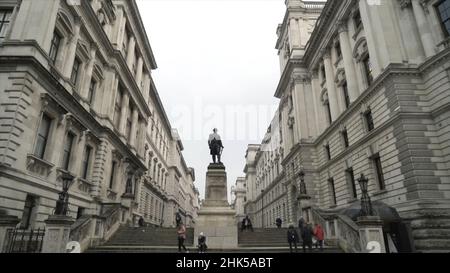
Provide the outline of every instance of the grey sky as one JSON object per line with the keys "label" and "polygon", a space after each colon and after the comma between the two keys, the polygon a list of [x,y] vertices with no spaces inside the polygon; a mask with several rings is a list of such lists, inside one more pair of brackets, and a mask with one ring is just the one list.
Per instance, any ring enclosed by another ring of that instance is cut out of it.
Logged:
{"label": "grey sky", "polygon": [[269,125],[278,102],[273,96],[280,77],[280,71],[277,53],[275,49],[277,25],[282,22],[285,11],[284,0],[138,0],[141,13],[159,68],[153,72],[153,77],[172,126],[178,128],[185,148],[184,154],[187,164],[196,170],[196,183],[203,199],[206,170],[210,160],[207,138],[212,128],[217,127],[224,141],[225,150],[223,160],[227,168],[229,188],[234,184],[237,177],[243,175],[246,148],[248,143],[260,143]]}

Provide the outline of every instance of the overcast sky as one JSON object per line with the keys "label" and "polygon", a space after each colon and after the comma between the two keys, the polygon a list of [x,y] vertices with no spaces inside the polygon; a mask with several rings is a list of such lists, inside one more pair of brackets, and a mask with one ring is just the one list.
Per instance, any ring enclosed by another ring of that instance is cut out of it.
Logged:
{"label": "overcast sky", "polygon": [[137,0],[158,66],[157,70],[153,71],[153,78],[172,126],[178,129],[185,148],[183,153],[187,164],[196,170],[196,184],[203,200],[205,192],[205,182],[207,166],[211,161],[207,144],[208,135],[214,127],[218,128],[225,145],[223,160],[227,168],[228,182],[229,189],[235,182],[237,177],[244,175],[245,153],[249,143],[260,143],[271,121],[279,101],[274,96],[280,76],[280,68],[275,44],[277,39],[276,32],[277,25],[282,22],[285,12],[284,0]]}

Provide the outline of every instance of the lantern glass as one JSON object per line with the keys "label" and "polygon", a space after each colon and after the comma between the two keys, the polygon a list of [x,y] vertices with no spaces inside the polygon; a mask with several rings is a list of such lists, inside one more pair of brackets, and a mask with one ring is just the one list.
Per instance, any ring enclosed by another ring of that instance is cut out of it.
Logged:
{"label": "lantern glass", "polygon": [[367,192],[368,188],[368,180],[364,175],[360,175],[362,176],[358,179],[359,185],[360,183],[361,191],[363,192]]}

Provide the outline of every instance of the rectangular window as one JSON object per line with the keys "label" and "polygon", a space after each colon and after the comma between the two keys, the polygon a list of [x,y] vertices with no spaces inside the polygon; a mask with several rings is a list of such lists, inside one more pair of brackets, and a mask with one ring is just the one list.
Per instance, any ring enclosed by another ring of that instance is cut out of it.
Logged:
{"label": "rectangular window", "polygon": [[351,103],[348,89],[348,85],[346,81],[342,86],[343,93],[346,107],[347,110],[349,108]]}
{"label": "rectangular window", "polygon": [[36,197],[31,195],[27,195],[23,211],[21,225],[20,227],[23,229],[27,229],[31,226],[33,219],[36,215],[35,215],[37,211],[36,209],[37,203],[37,199]]}
{"label": "rectangular window", "polygon": [[438,12],[440,18],[439,18],[443,27],[444,34],[446,37],[450,36],[450,0],[442,0],[436,5]]}
{"label": "rectangular window", "polygon": [[10,27],[10,22],[12,14],[13,9],[0,9],[0,43],[2,43],[5,39],[8,31]]}
{"label": "rectangular window", "polygon": [[48,116],[45,113],[42,117],[41,123],[39,127],[38,132],[37,141],[34,155],[41,159],[44,159],[45,152],[49,137],[50,130],[52,119]]}
{"label": "rectangular window", "polygon": [[343,144],[344,142],[344,148],[348,148],[350,146],[349,143],[348,133],[347,129],[344,129],[341,134],[342,134]]}
{"label": "rectangular window", "polygon": [[335,188],[335,183],[333,178],[331,178],[328,180],[331,194],[331,197],[332,205],[336,205],[337,204],[337,200]]}
{"label": "rectangular window", "polygon": [[325,150],[328,162],[330,159],[331,161],[331,154],[330,145],[328,144],[326,145],[325,146]]}
{"label": "rectangular window", "polygon": [[81,174],[83,179],[87,179],[88,175],[90,161],[91,159],[92,149],[90,146],[86,146],[83,157],[82,166],[82,172]]}
{"label": "rectangular window", "polygon": [[77,214],[77,218],[76,218],[77,220],[81,218],[84,214],[85,212],[85,208],[79,207],[78,206]]}
{"label": "rectangular window", "polygon": [[366,77],[368,85],[369,88],[372,85],[373,81],[373,71],[371,62],[369,54],[363,61],[364,70]]}
{"label": "rectangular window", "polygon": [[386,189],[384,177],[383,172],[380,155],[378,154],[376,154],[376,155],[372,157],[373,165],[374,163],[375,172],[377,180],[379,187],[380,190],[382,190]]}
{"label": "rectangular window", "polygon": [[127,118],[126,129],[126,135],[128,140],[130,141],[131,139],[131,132],[132,122],[130,117]]}
{"label": "rectangular window", "polygon": [[78,58],[75,58],[72,71],[71,77],[70,79],[72,84],[75,85],[77,84],[77,81],[81,64],[81,63]]}
{"label": "rectangular window", "polygon": [[370,110],[368,111],[364,114],[364,115],[368,131],[370,132],[375,129],[374,125],[374,122],[371,110]]}
{"label": "rectangular window", "polygon": [[119,88],[116,97],[114,115],[114,124],[117,130],[118,128],[119,130],[120,123],[120,119],[122,107],[122,105],[123,93],[122,88],[119,84]]}
{"label": "rectangular window", "polygon": [[324,82],[326,79],[326,75],[325,66],[321,66],[321,71],[323,79]]}
{"label": "rectangular window", "polygon": [[95,80],[92,80],[89,87],[88,94],[88,102],[91,107],[94,101],[95,94],[97,83]]}
{"label": "rectangular window", "polygon": [[54,64],[55,64],[58,54],[61,42],[61,37],[58,33],[54,32],[51,44],[49,55],[50,58],[53,63]]}
{"label": "rectangular window", "polygon": [[112,164],[110,177],[109,184],[109,189],[113,189],[115,177],[116,167],[117,164],[116,161],[113,161]]}
{"label": "rectangular window", "polygon": [[337,59],[340,59],[342,56],[342,52],[341,47],[339,42],[337,43],[336,43],[335,47]]}
{"label": "rectangular window", "polygon": [[359,11],[354,15],[353,19],[355,26],[356,31],[358,28],[362,27],[362,20],[360,12]]}
{"label": "rectangular window", "polygon": [[346,170],[346,175],[349,186],[351,197],[355,198],[356,199],[358,198],[357,193],[356,186],[356,182],[355,180],[353,168],[350,168]]}
{"label": "rectangular window", "polygon": [[324,103],[327,116],[329,125],[333,124],[332,123],[332,118],[330,104],[329,100],[326,100]]}
{"label": "rectangular window", "polygon": [[71,153],[72,153],[72,149],[75,137],[75,136],[73,133],[69,132],[66,137],[66,141],[65,141],[63,154],[62,169],[67,170],[69,169]]}

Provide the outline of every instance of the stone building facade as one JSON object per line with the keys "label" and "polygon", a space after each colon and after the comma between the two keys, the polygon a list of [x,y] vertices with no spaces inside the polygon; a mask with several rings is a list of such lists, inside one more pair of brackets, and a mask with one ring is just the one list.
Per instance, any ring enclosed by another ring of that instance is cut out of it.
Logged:
{"label": "stone building facade", "polygon": [[[275,96],[280,99],[279,114],[283,145],[282,164],[285,175],[288,214],[285,220],[294,223],[302,216],[310,222],[318,210],[336,214],[358,202],[361,192],[357,179],[363,174],[369,179],[369,195],[373,201],[380,201],[396,210],[409,229],[415,250],[420,251],[450,250],[450,160],[450,92],[450,35],[450,0],[374,0],[355,0],[329,1],[325,4],[291,0],[286,2],[287,12],[283,24],[279,26],[277,47],[279,51],[282,74]],[[304,172],[307,191],[310,199],[298,202],[300,170]],[[246,184],[258,183],[252,177]],[[252,169],[249,164],[247,171],[248,178]]]}
{"label": "stone building facade", "polygon": [[73,1],[45,0],[0,1],[0,205],[0,209],[21,219],[21,228],[39,228],[53,211],[62,185],[61,174],[71,173],[75,178],[70,190],[70,216],[83,222],[87,236],[103,239],[114,233],[120,223],[135,222],[142,216],[148,224],[172,226],[176,209],[185,212],[188,224],[193,225],[198,207],[198,192],[194,185],[194,171],[184,163],[181,140],[171,127],[150,72],[157,66],[135,1],[111,0]]}

